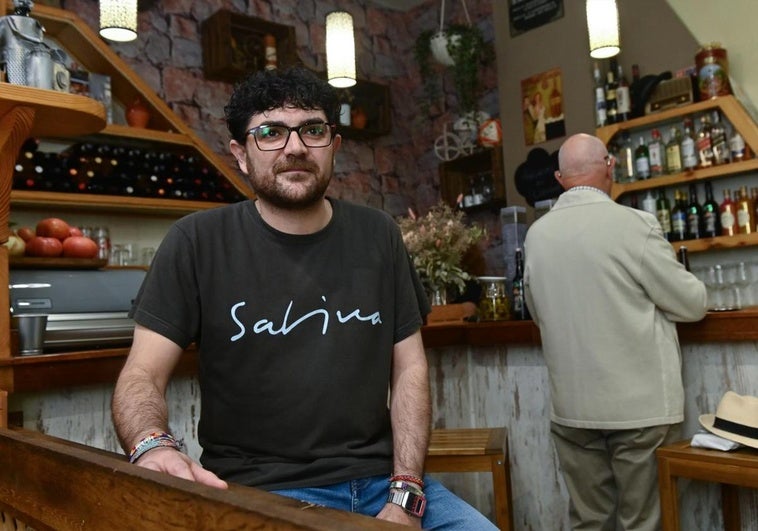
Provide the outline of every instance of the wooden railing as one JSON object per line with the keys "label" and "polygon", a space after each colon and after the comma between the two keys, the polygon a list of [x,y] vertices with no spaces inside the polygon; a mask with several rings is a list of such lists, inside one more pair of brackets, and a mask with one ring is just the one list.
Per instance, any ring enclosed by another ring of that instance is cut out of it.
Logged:
{"label": "wooden railing", "polygon": [[27,430],[0,428],[0,529],[23,529],[29,525],[37,531],[98,530],[104,529],[177,530],[225,530],[229,529],[346,531],[359,529],[374,530],[398,529],[397,525],[365,516],[316,506],[249,487],[231,485],[228,490],[217,489],[129,464],[122,456]]}

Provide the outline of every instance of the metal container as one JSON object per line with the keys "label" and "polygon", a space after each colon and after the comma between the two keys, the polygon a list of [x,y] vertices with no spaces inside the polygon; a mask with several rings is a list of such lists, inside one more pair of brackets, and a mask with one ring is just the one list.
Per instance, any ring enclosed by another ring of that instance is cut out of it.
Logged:
{"label": "metal container", "polygon": [[720,43],[715,42],[703,46],[695,56],[700,100],[707,100],[716,97],[731,94],[729,79],[729,70],[727,54],[726,50],[721,47]]}

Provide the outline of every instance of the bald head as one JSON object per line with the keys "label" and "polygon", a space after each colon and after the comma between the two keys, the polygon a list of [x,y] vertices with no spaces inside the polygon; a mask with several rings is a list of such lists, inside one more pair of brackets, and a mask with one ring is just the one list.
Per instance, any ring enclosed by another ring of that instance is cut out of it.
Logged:
{"label": "bald head", "polygon": [[575,186],[591,186],[609,192],[612,182],[607,150],[603,142],[595,136],[582,133],[569,137],[560,148],[558,156],[559,170],[556,177],[565,190]]}

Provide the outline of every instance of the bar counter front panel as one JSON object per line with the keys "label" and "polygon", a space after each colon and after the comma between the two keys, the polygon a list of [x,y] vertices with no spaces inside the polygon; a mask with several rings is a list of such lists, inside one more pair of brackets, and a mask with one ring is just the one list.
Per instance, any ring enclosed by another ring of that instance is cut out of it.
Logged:
{"label": "bar counter front panel", "polygon": [[[530,321],[426,326],[423,331],[430,368],[434,427],[463,427],[506,426],[509,430],[510,462],[513,491],[514,520],[518,529],[568,529],[568,502],[549,433],[549,381],[539,343],[539,331]],[[682,437],[691,437],[699,428],[698,415],[715,411],[725,390],[758,396],[758,308],[736,312],[711,313],[700,323],[680,325],[685,389],[685,418]],[[22,411],[24,427],[112,451],[119,450],[110,417],[111,384],[95,384],[76,388],[14,393],[9,396],[9,411]],[[200,453],[196,430],[201,401],[197,379],[185,371],[169,385],[168,396],[172,431],[184,440],[189,454],[197,459]],[[719,530],[722,519],[718,485],[694,482],[680,482],[682,529]],[[487,515],[492,513],[492,491],[489,473],[438,475],[448,486]],[[740,495],[743,522],[758,522],[758,496],[754,490],[742,489]]]}

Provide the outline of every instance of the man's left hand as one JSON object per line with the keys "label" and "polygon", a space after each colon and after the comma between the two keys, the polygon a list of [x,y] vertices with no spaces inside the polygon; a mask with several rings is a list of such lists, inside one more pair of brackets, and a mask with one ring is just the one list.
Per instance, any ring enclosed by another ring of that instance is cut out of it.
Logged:
{"label": "man's left hand", "polygon": [[408,514],[398,505],[391,503],[387,503],[381,511],[377,514],[376,518],[416,528],[421,530],[421,519]]}

